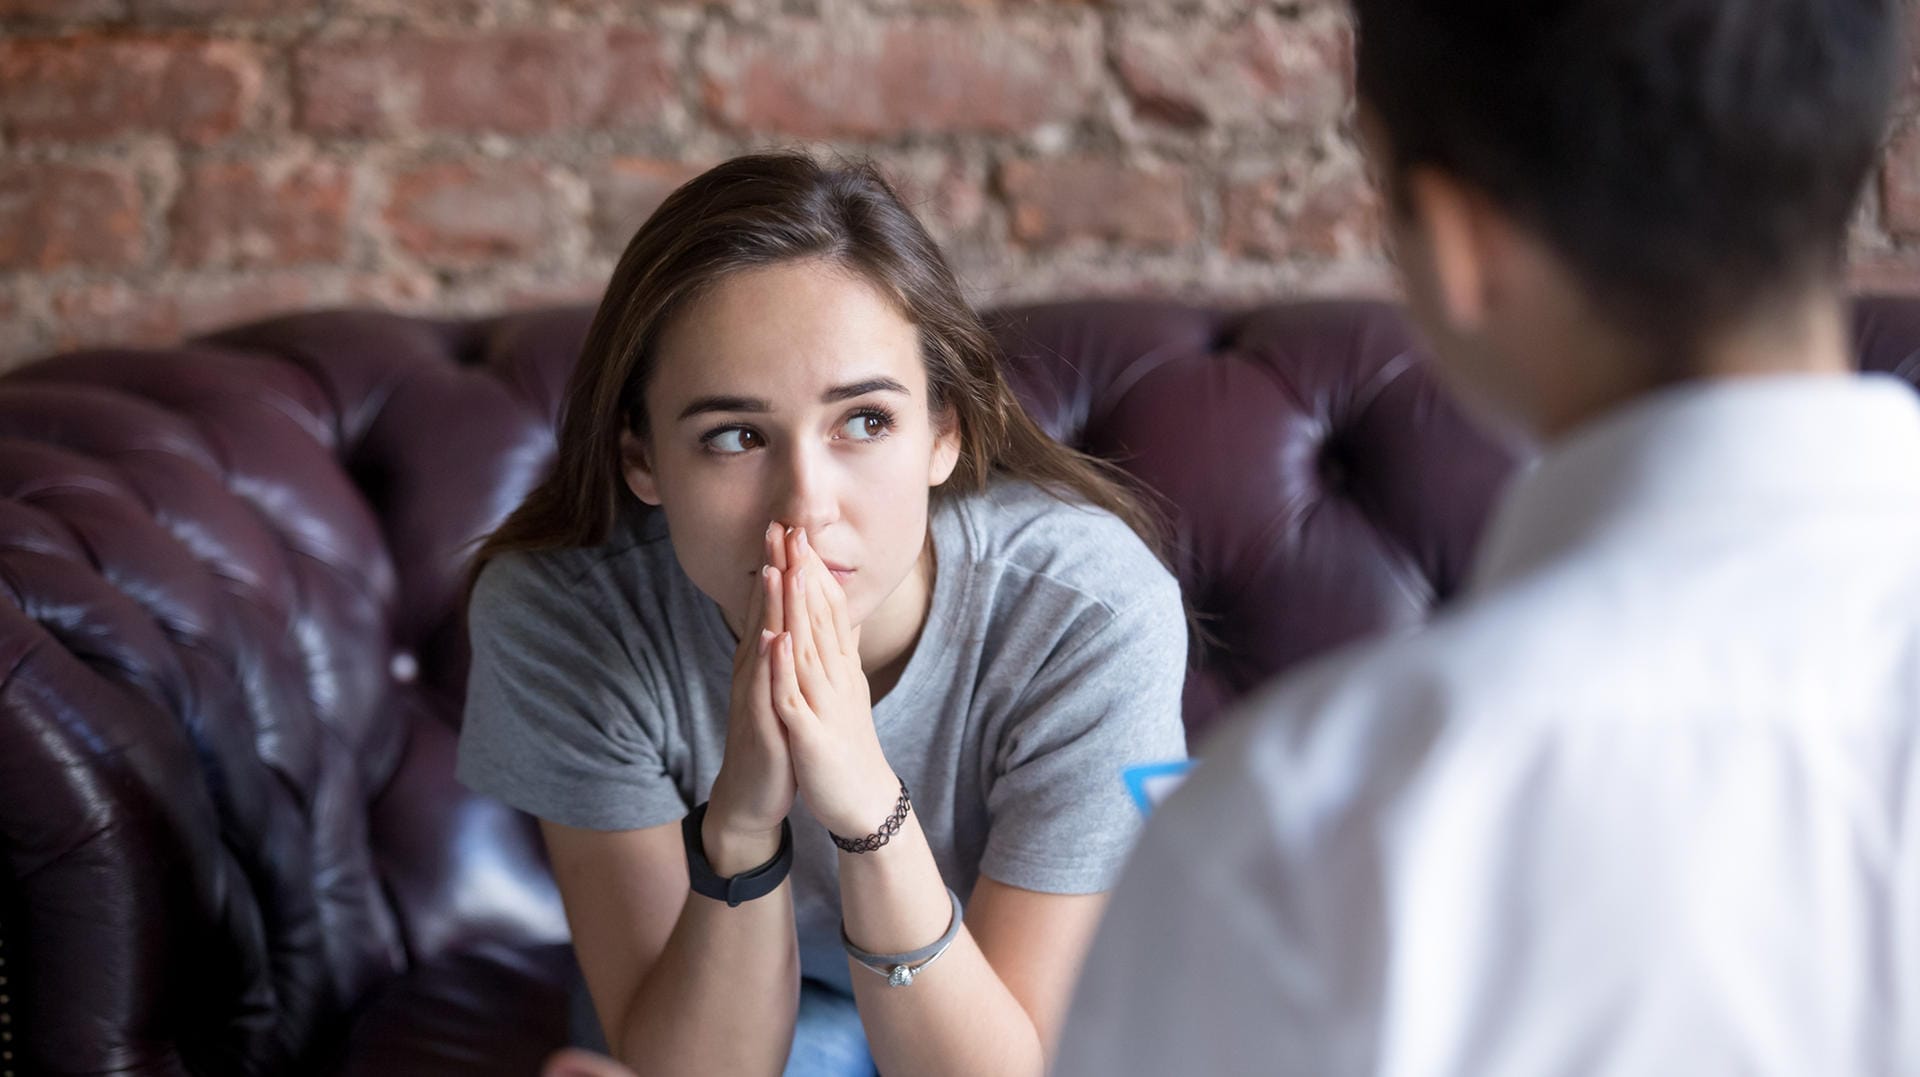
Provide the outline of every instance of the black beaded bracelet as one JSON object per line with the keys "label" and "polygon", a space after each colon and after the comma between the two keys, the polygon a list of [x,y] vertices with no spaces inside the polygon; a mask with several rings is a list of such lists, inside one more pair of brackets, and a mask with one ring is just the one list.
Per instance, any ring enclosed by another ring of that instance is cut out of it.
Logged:
{"label": "black beaded bracelet", "polygon": [[884,846],[898,833],[911,809],[911,800],[903,778],[900,782],[900,795],[893,812],[874,833],[855,839],[846,838],[829,831],[829,835],[836,846],[843,851],[856,854],[873,852]]}

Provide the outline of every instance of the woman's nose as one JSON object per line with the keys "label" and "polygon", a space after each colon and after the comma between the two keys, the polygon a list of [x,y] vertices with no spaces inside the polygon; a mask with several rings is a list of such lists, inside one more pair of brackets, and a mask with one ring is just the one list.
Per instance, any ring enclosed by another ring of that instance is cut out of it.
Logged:
{"label": "woman's nose", "polygon": [[783,469],[782,488],[775,500],[773,519],[788,527],[800,527],[815,531],[837,520],[837,496],[826,467],[813,453],[800,449],[789,453]]}

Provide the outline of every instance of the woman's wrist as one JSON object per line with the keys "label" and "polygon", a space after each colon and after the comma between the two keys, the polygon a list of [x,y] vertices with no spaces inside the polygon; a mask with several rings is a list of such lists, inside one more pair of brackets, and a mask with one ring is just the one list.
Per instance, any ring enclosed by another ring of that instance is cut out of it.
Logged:
{"label": "woman's wrist", "polygon": [[702,844],[709,864],[717,875],[731,877],[754,869],[772,860],[778,854],[781,840],[781,828],[778,824],[769,830],[754,827],[742,828],[730,826],[710,809],[701,826]]}
{"label": "woman's wrist", "polygon": [[[843,813],[843,817],[827,824],[830,834],[837,839],[855,842],[871,838],[875,840],[870,851],[877,850],[901,825],[902,807],[910,807],[910,799],[904,782],[890,768],[874,779],[866,793],[850,799],[850,803],[858,806]],[[839,841],[835,842],[845,851],[850,851]]]}

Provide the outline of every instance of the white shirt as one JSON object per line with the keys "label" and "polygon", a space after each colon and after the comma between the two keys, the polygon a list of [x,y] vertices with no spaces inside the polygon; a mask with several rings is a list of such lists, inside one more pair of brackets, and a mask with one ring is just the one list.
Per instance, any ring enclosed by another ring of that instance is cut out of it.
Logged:
{"label": "white shirt", "polygon": [[1570,1074],[1920,1074],[1920,401],[1904,382],[1867,378],[1772,378],[1675,388],[1603,417],[1565,439],[1501,501],[1467,599],[1423,630],[1326,660],[1259,695],[1155,816],[1124,875],[1091,951],[1063,1042],[1057,1074],[1549,1075]]}

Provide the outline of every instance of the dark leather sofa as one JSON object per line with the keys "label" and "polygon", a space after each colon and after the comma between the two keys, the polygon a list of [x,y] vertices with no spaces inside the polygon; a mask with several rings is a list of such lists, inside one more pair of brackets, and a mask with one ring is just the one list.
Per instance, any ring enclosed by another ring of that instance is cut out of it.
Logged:
{"label": "dark leather sofa", "polygon": [[[591,312],[571,307],[466,322],[334,311],[275,318],[160,351],[99,350],[55,356],[0,377],[0,1025],[0,1072],[14,1074],[529,1073],[564,1034],[565,923],[530,821],[460,789],[451,777],[466,658],[459,605],[464,552],[514,505],[547,465],[561,389]],[[1290,304],[1235,311],[1109,301],[1003,311],[992,316],[1025,401],[1053,435],[1117,460],[1166,499],[1181,577],[1206,633],[1186,695],[1187,720],[1196,744],[1236,696],[1303,659],[1356,637],[1417,624],[1460,586],[1488,507],[1520,451],[1477,434],[1435,384],[1395,307],[1369,303]],[[1920,364],[1920,301],[1868,300],[1857,311],[1863,365],[1914,379]]]}

